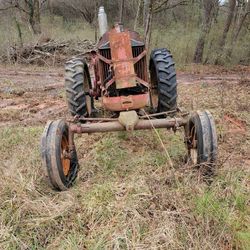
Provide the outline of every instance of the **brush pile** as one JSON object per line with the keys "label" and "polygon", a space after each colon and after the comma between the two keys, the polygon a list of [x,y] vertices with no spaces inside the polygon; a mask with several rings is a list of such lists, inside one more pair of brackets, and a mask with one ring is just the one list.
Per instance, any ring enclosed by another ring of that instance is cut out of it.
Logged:
{"label": "brush pile", "polygon": [[28,44],[21,46],[13,46],[9,47],[7,53],[0,58],[0,60],[4,62],[29,64],[46,65],[52,66],[59,65],[63,64],[67,59],[73,56],[84,56],[85,53],[95,48],[95,44],[89,40],[77,41],[62,41],[50,40],[44,43],[34,44]]}

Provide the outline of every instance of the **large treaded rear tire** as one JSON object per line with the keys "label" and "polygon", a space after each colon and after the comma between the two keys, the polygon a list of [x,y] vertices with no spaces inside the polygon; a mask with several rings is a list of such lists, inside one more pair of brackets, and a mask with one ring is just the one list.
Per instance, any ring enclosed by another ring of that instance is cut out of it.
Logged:
{"label": "large treaded rear tire", "polygon": [[169,50],[164,48],[162,49],[156,49],[151,52],[150,61],[150,71],[151,83],[152,89],[158,96],[156,107],[153,107],[156,112],[166,112],[175,110],[177,107],[177,84],[176,77],[175,64]]}
{"label": "large treaded rear tire", "polygon": [[65,63],[65,82],[66,94],[68,105],[69,110],[72,116],[84,116],[84,117],[88,116],[88,110],[86,98],[86,95],[90,95],[84,91],[84,84],[85,84],[89,85],[90,81],[90,80],[87,63],[83,60],[81,59],[75,58]]}

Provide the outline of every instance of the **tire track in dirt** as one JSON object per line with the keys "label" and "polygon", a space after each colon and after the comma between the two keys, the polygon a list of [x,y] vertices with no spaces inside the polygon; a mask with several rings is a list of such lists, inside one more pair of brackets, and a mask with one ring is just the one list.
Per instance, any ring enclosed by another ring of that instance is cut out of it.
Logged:
{"label": "tire track in dirt", "polygon": [[27,67],[27,68],[16,69],[12,67],[0,67],[0,127],[14,125],[30,125],[44,123],[50,119],[54,119],[65,116],[67,111],[66,104],[64,100],[63,78],[64,78],[62,69],[56,68],[50,69],[47,71],[42,68],[35,69]]}
{"label": "tire track in dirt", "polygon": [[[63,118],[68,115],[67,106],[65,101],[64,82],[64,74],[63,67],[59,68],[44,68],[4,66],[0,66],[0,127],[15,125],[27,125],[44,124],[47,120],[54,119]],[[202,84],[208,85],[213,84],[238,84],[244,81],[248,84],[250,84],[250,66],[244,70],[228,72],[214,71],[216,72],[195,72],[191,73],[183,72],[178,72],[177,77],[179,85]]]}

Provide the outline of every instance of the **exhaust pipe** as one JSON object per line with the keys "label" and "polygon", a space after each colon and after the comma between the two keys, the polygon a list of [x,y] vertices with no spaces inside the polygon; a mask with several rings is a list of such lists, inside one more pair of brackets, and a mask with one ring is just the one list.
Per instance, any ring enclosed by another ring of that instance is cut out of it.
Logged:
{"label": "exhaust pipe", "polygon": [[106,14],[103,6],[102,5],[99,9],[98,15],[99,31],[101,37],[104,36],[102,35],[108,31],[107,15]]}

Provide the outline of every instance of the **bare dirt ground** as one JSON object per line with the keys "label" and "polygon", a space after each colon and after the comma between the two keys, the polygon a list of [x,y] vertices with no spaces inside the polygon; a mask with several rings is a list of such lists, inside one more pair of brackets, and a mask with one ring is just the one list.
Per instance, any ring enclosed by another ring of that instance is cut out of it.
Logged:
{"label": "bare dirt ground", "polygon": [[55,117],[61,117],[67,109],[63,97],[64,94],[63,89],[63,73],[60,68],[48,69],[43,69],[15,67],[6,67],[2,66],[0,69],[0,106],[1,110],[0,115],[0,126],[6,126],[16,124],[29,125],[46,121],[47,119],[51,119]]}
{"label": "bare dirt ground", "polygon": [[[163,130],[159,130],[160,141],[154,131],[136,131],[132,133],[117,133],[97,134],[75,137],[80,169],[76,183],[69,191],[59,193],[52,190],[46,181],[40,155],[40,139],[46,120],[63,118],[68,114],[65,100],[63,68],[45,68],[1,65],[0,70],[0,173],[2,180],[0,187],[0,249],[205,249],[214,250],[249,249],[250,241],[250,205],[249,193],[250,161],[250,67],[238,67],[229,70],[220,67],[200,66],[189,66],[178,72],[178,104],[188,110],[210,110],[214,117],[216,123],[219,148],[218,161],[215,174],[210,184],[203,180],[201,171],[184,161],[186,151],[184,143],[182,130],[175,133]],[[166,148],[174,164],[174,172],[169,166],[169,159],[164,153],[162,142]]]}
{"label": "bare dirt ground", "polygon": [[[67,110],[64,94],[64,76],[63,67],[59,68],[43,68],[16,66],[2,66],[0,68],[0,127],[11,125],[31,125],[43,123],[50,119],[64,117],[66,116]],[[224,68],[194,67],[191,66],[184,71],[178,73],[178,80],[179,86],[188,85],[218,85],[237,84],[241,83],[250,84],[250,67],[241,67],[231,70],[225,70]]]}

